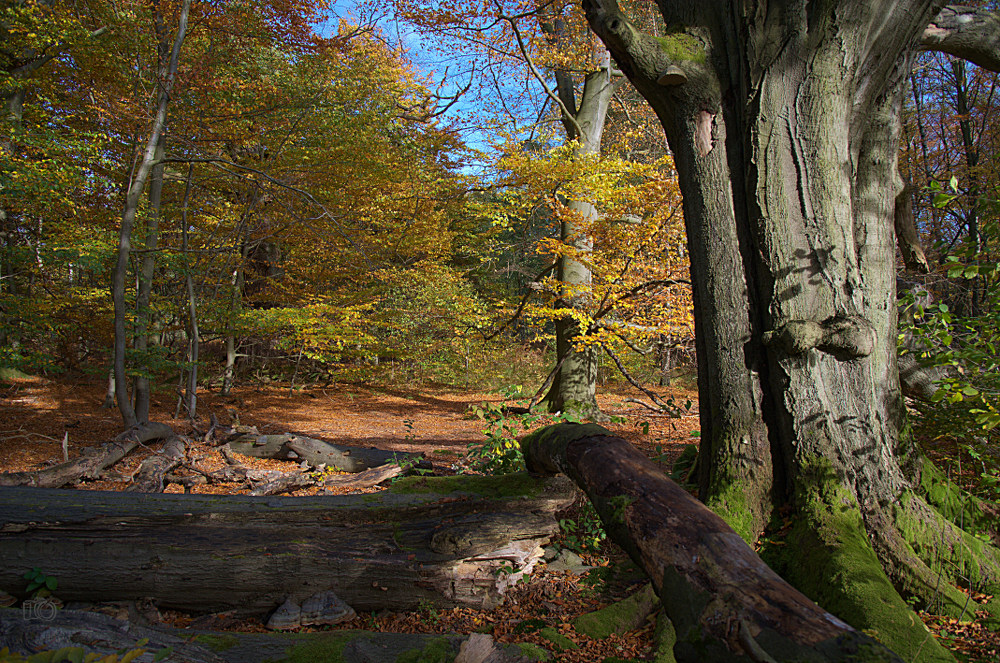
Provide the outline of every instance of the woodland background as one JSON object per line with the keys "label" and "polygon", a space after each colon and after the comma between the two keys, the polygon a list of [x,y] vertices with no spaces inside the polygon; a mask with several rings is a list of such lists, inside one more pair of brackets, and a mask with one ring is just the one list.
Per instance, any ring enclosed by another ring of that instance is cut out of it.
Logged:
{"label": "woodland background", "polygon": [[[303,0],[204,3],[175,0],[15,0],[0,9],[0,363],[8,377],[20,372],[70,381],[86,376],[109,380],[105,407],[118,406],[126,425],[148,418],[151,401],[197,421],[199,389],[229,394],[236,386],[370,384],[490,390],[541,398],[559,362],[556,324],[572,320],[572,347],[599,356],[596,382],[663,385],[691,371],[694,356],[684,230],[675,174],[656,118],[628,84],[616,84],[595,150],[585,151],[574,88],[595,72],[611,72],[602,48],[577,7],[496,0],[484,3],[372,0],[348,8]],[[938,461],[949,461],[963,484],[990,500],[1000,498],[1000,374],[997,370],[1000,182],[997,75],[946,55],[927,53],[913,72],[900,163],[923,257],[900,256],[900,351],[944,370],[932,402],[911,401],[916,431]],[[585,264],[590,281],[560,279],[559,262]],[[631,12],[658,30],[653,3],[627,2]]]}

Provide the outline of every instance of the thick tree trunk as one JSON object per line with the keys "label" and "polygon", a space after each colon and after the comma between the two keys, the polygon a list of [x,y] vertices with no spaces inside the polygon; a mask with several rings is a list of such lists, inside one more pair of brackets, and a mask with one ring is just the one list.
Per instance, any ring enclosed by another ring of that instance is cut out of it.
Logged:
{"label": "thick tree trunk", "polygon": [[539,430],[523,440],[522,447],[529,471],[550,475],[561,472],[573,479],[586,493],[600,515],[607,532],[647,573],[679,637],[674,652],[680,661],[733,660],[743,654],[756,661],[780,660],[840,661],[866,653],[856,660],[903,661],[879,644],[825,611],[773,572],[723,520],[667,477],[660,467],[627,442],[597,425],[564,424]]}
{"label": "thick tree trunk", "polygon": [[[659,115],[678,167],[689,244],[695,307],[702,441],[698,466],[701,498],[748,541],[755,541],[779,504],[797,509],[796,525],[787,542],[794,555],[783,568],[805,592],[857,628],[877,629],[880,638],[908,660],[949,659],[901,600],[875,560],[873,545],[892,581],[927,603],[949,591],[935,591],[928,562],[948,558],[974,570],[980,588],[1000,582],[1000,557],[933,513],[919,487],[920,455],[900,432],[905,413],[897,375],[893,211],[900,184],[896,171],[901,101],[917,38],[935,14],[934,4],[888,0],[876,3],[765,3],[753,6],[720,1],[699,4],[659,3],[669,34],[658,39],[642,33],[629,22],[613,0],[585,0],[589,20],[622,69]],[[954,590],[944,602],[947,612],[961,614],[961,604],[952,585],[962,574],[947,570],[937,586]],[[929,519],[942,528],[949,543],[939,546],[917,523]]]}
{"label": "thick tree trunk", "polygon": [[[524,474],[504,477],[416,477],[399,481],[390,491],[367,495],[285,498],[206,495],[132,494],[91,491],[62,491],[19,488],[0,488],[0,589],[19,596],[25,585],[22,575],[34,566],[59,579],[57,595],[62,600],[111,601],[150,598],[160,607],[202,612],[236,610],[238,614],[262,616],[290,597],[297,601],[330,589],[356,610],[413,609],[423,600],[437,606],[490,606],[542,555],[541,547],[559,530],[553,514],[573,502],[575,490],[567,480],[553,480],[540,485]],[[502,567],[511,566],[519,572],[508,576]]]}

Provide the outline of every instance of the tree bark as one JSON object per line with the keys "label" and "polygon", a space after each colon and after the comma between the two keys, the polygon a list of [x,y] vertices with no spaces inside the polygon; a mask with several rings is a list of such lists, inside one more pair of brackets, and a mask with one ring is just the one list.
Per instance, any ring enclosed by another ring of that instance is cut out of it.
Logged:
{"label": "tree bark", "polygon": [[165,442],[160,452],[146,459],[142,462],[126,492],[161,493],[164,489],[164,476],[180,465],[185,458],[185,444],[178,436],[171,436]]}
{"label": "tree bark", "polygon": [[[556,321],[556,358],[562,362],[556,371],[551,387],[544,399],[550,412],[564,412],[583,417],[595,416],[600,412],[596,400],[597,352],[593,347],[575,348],[577,338],[582,333],[580,321],[570,313]],[[575,141],[574,156],[579,159],[600,155],[603,131],[610,103],[617,86],[613,81],[610,62],[606,62],[599,70],[587,74],[577,108],[576,91],[572,76],[563,72],[556,76],[558,96],[563,100],[563,120],[569,142]],[[585,309],[592,299],[591,289],[592,273],[586,262],[593,250],[593,242],[588,233],[590,225],[598,219],[598,212],[592,203],[582,200],[570,200],[567,204],[567,213],[560,225],[560,238],[576,254],[559,257],[557,273],[561,286],[560,296],[555,306],[566,309]]]}
{"label": "tree bark", "polygon": [[387,464],[353,474],[347,475],[335,475],[327,477],[317,476],[318,473],[312,470],[304,470],[282,474],[253,489],[249,494],[253,496],[264,496],[281,494],[302,488],[317,485],[327,488],[334,487],[355,489],[377,485],[404,473],[404,467],[399,464]]}
{"label": "tree bark", "polygon": [[680,637],[673,653],[682,661],[732,660],[743,655],[755,661],[780,660],[841,661],[864,652],[867,660],[903,661],[883,646],[824,610],[773,572],[721,518],[664,475],[660,467],[627,442],[597,425],[563,424],[536,431],[521,442],[529,471],[548,475],[563,473],[573,479],[587,494],[602,519],[607,533],[647,572],[667,614]]}
{"label": "tree bark", "polygon": [[505,588],[521,576],[502,573],[503,565],[529,571],[549,538],[559,530],[553,513],[573,502],[575,490],[567,480],[549,481],[540,486],[524,474],[501,477],[414,477],[398,482],[388,491],[367,495],[286,498],[207,495],[133,494],[91,491],[62,491],[19,488],[0,488],[0,588],[14,595],[22,594],[24,572],[36,566],[59,580],[57,596],[62,600],[113,601],[151,597],[159,606],[197,612],[235,610],[238,614],[262,616],[292,596],[297,602],[317,592],[331,590],[356,610],[413,609],[423,600],[437,606],[491,607],[499,601]]}
{"label": "tree bark", "polygon": [[136,351],[137,371],[133,384],[135,407],[135,416],[138,421],[148,421],[151,401],[150,385],[151,364],[148,352],[152,335],[153,317],[151,307],[153,283],[155,272],[155,256],[158,244],[159,225],[162,203],[163,174],[164,168],[162,164],[165,148],[165,135],[160,133],[154,152],[149,191],[149,212],[146,224],[145,250],[142,256],[136,298],[135,328],[133,345]]}
{"label": "tree bark", "polygon": [[189,368],[187,381],[183,397],[189,420],[196,421],[197,417],[197,394],[200,335],[197,314],[197,306],[190,258],[188,254],[189,243],[188,238],[188,207],[192,186],[193,164],[189,164],[183,201],[181,221],[182,227],[182,251],[185,262],[185,280],[188,302],[188,352]]}
{"label": "tree bark", "polygon": [[114,307],[114,349],[113,368],[116,382],[115,391],[119,409],[125,426],[132,427],[139,422],[129,397],[125,355],[127,344],[125,286],[131,249],[131,236],[141,196],[155,162],[156,149],[165,126],[170,96],[176,76],[180,52],[186,33],[191,0],[184,0],[180,9],[177,30],[169,60],[164,69],[154,116],[142,158],[128,189],[119,235],[117,259],[112,278],[112,296]]}
{"label": "tree bark", "polygon": [[[942,559],[956,560],[984,588],[1000,583],[1000,559],[994,549],[980,549],[958,525],[933,516],[936,497],[922,490],[920,453],[902,432],[905,413],[896,364],[894,201],[902,185],[896,173],[901,103],[918,40],[938,9],[934,3],[894,0],[871,3],[740,3],[717,0],[701,3],[658,3],[668,32],[663,38],[643,34],[622,12],[614,0],[584,0],[588,19],[623,71],[658,113],[674,157],[684,202],[695,310],[702,440],[698,465],[700,497],[747,541],[755,541],[779,505],[794,509],[797,515],[786,543],[800,555],[781,567],[799,588],[855,627],[877,629],[881,639],[907,660],[949,660],[903,603],[882,571],[924,605],[936,600],[934,586],[953,589],[961,574],[940,566]],[[928,518],[941,527],[950,543],[941,546],[915,524]],[[959,616],[962,602],[952,593],[944,610]]]}

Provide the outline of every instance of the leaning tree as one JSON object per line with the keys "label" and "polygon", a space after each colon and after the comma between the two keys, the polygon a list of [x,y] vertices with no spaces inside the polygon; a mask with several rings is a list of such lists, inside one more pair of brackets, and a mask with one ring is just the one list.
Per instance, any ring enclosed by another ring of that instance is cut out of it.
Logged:
{"label": "leaning tree", "polygon": [[966,619],[979,607],[957,588],[982,591],[1000,585],[1000,551],[975,535],[997,524],[983,513],[990,508],[951,488],[921,454],[908,434],[896,363],[894,200],[902,185],[896,168],[901,106],[913,60],[921,49],[937,49],[1000,71],[1000,19],[987,11],[923,0],[813,1],[657,0],[667,33],[659,38],[636,28],[614,0],[583,0],[588,19],[620,67],[658,114],[674,155],[684,201],[694,293],[702,436],[696,472],[702,499],[751,542],[779,515],[793,514],[784,533],[785,553],[769,560],[807,595],[859,628],[869,629],[908,660],[947,660],[951,657],[930,639],[899,594]]}

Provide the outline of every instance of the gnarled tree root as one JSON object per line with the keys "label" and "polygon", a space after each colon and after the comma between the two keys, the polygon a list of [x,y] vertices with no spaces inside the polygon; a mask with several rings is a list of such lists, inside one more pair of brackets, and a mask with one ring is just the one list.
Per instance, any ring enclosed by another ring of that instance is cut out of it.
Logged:
{"label": "gnarled tree root", "polygon": [[853,495],[848,492],[828,464],[817,462],[805,468],[799,478],[795,519],[784,540],[764,546],[763,556],[772,567],[801,591],[855,627],[869,633],[908,661],[954,663],[954,658],[934,638],[889,580],[867,534],[864,519]]}

